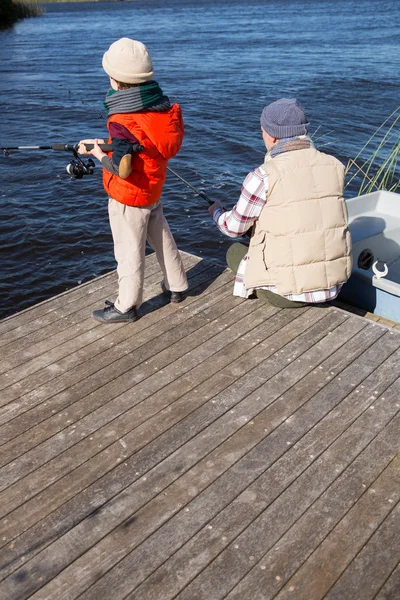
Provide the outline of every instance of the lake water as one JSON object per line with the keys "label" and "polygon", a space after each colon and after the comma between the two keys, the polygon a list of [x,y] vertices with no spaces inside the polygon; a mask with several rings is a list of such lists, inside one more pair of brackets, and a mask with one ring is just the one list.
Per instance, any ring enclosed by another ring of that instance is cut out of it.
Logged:
{"label": "lake water", "polygon": [[[168,97],[182,105],[186,129],[183,147],[169,165],[194,186],[230,207],[236,202],[244,175],[263,162],[264,153],[258,120],[264,105],[283,96],[297,97],[305,107],[316,144],[345,162],[355,156],[372,134],[399,105],[400,75],[400,3],[396,0],[219,0],[150,0],[146,2],[109,2],[46,4],[43,17],[22,20],[11,29],[0,31],[0,87],[2,102],[0,146],[49,145],[56,143],[74,143],[83,138],[106,136],[105,123],[101,116],[108,80],[101,66],[102,55],[112,42],[123,36],[139,39],[147,45],[153,60],[157,80]],[[72,182],[65,170],[71,155],[52,151],[14,152],[7,157],[0,156],[0,317],[4,317],[115,268],[107,214],[107,201],[101,185],[101,169],[97,167],[94,175]],[[180,249],[223,262],[230,241],[217,232],[207,212],[206,203],[169,172],[163,195],[164,209]]]}

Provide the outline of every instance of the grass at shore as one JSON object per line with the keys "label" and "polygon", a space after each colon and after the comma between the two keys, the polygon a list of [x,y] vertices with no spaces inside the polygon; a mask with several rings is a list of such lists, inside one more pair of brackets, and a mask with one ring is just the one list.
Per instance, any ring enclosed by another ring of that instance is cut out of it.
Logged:
{"label": "grass at shore", "polygon": [[36,1],[27,2],[26,0],[19,1],[7,0],[2,0],[0,7],[0,28],[5,28],[9,27],[19,20],[24,18],[38,16],[43,14],[43,10]]}
{"label": "grass at shore", "polygon": [[[120,0],[24,0],[25,5],[26,4],[36,4],[57,3],[78,2],[91,2],[112,1],[122,1]],[[129,1],[131,0],[126,0]]]}
{"label": "grass at shore", "polygon": [[400,106],[391,114],[369,139],[354,159],[349,160],[346,170],[346,188],[352,183],[357,185],[359,196],[378,190],[396,192],[400,191],[400,171],[399,167],[400,149]]}

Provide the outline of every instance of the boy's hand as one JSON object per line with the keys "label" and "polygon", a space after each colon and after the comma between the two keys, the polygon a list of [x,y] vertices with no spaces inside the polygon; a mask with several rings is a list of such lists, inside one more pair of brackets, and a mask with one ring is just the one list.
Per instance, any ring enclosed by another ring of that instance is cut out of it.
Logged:
{"label": "boy's hand", "polygon": [[[106,142],[102,139],[84,139],[86,140],[81,140],[78,145],[78,153],[81,154],[85,154],[92,155],[96,157],[97,157],[95,152],[104,154],[99,147],[98,144],[105,144]],[[89,144],[93,144],[93,149],[89,151],[86,148],[86,143]]]}
{"label": "boy's hand", "polygon": [[107,156],[105,152],[102,151],[99,145],[99,143],[104,143],[104,140],[94,139],[94,144],[93,148],[90,152],[90,154],[97,158],[100,162],[104,156]]}
{"label": "boy's hand", "polygon": [[87,151],[85,144],[87,143],[90,144],[94,144],[94,139],[84,139],[86,140],[81,140],[78,145],[78,150],[77,150],[79,154],[91,154],[91,151]]}

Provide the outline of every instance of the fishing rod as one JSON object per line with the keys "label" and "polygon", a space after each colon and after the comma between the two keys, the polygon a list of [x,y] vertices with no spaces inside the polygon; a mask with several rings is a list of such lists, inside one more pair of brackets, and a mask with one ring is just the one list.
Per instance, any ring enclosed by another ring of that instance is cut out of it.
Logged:
{"label": "fishing rod", "polygon": [[199,190],[194,186],[187,181],[175,171],[167,165],[167,169],[191,189],[198,195],[207,201],[209,205],[215,204],[214,203],[214,201],[213,201],[207,197],[207,195]]}
{"label": "fishing rod", "polygon": [[[78,151],[79,143],[73,144],[58,144],[60,143],[46,146],[42,145],[34,146],[30,146],[0,147],[0,150],[3,152],[4,156],[9,156],[11,151],[38,150],[48,150],[72,152],[73,156],[66,168],[66,170],[72,180],[79,179],[86,175],[90,175],[94,173],[95,163],[91,157],[85,161],[79,156]],[[112,151],[112,144],[99,144],[102,151],[107,152]],[[140,152],[145,148],[141,145],[136,143],[132,145],[132,152]],[[85,143],[86,150],[92,150],[95,144]]]}
{"label": "fishing rod", "polygon": [[[9,156],[11,151],[40,150],[69,151],[73,153],[74,157],[67,166],[66,169],[72,179],[81,179],[84,175],[93,174],[95,165],[94,161],[90,158],[85,162],[79,157],[78,152],[79,143],[74,144],[60,144],[29,146],[0,147],[0,149],[5,156]],[[167,165],[167,169],[193,191],[205,200],[211,205],[214,203],[205,193],[199,190],[171,168]],[[104,152],[108,152],[112,151],[112,144],[99,144],[100,149]],[[133,146],[133,152],[139,152],[145,148],[136,142]],[[86,150],[91,151],[95,145],[89,143],[85,143]]]}
{"label": "fishing rod", "polygon": [[[73,153],[74,157],[66,167],[67,172],[71,177],[71,179],[81,179],[84,175],[93,174],[95,166],[94,161],[90,158],[85,162],[78,154],[79,143],[74,144],[58,144],[46,145],[16,146],[0,147],[0,151],[2,151],[5,156],[9,156],[11,151],[40,150],[69,151]],[[193,191],[205,200],[210,206],[214,203],[205,193],[199,190],[185,179],[169,166],[167,166],[167,169]],[[112,152],[112,144],[99,144],[100,149],[104,152]],[[136,142],[133,146],[133,152],[139,152],[145,148]],[[86,150],[91,151],[94,146],[93,144],[85,143]]]}
{"label": "fishing rod", "polygon": [[53,144],[46,146],[42,145],[34,146],[29,146],[1,147],[0,149],[7,158],[9,156],[11,151],[37,150],[41,151],[44,150],[67,151],[72,152],[73,156],[66,168],[66,170],[72,180],[79,179],[86,175],[90,175],[94,173],[95,163],[91,158],[85,161],[78,155],[78,144]]}
{"label": "fishing rod", "polygon": [[[67,151],[72,152],[73,156],[66,168],[67,173],[70,175],[71,180],[81,179],[86,175],[94,174],[95,162],[90,158],[85,162],[78,154],[79,143],[73,144],[59,144],[46,145],[28,146],[0,147],[5,157],[10,155],[10,151],[39,150]],[[169,166],[166,166],[168,170],[194,192],[205,200],[210,205],[215,203],[205,193],[199,190],[185,179]],[[108,152],[112,151],[112,144],[99,144],[100,149],[104,152]],[[145,148],[141,145],[135,142],[132,146],[132,152],[140,152]],[[93,149],[95,144],[85,143],[85,148],[89,151]],[[244,237],[251,237],[250,230],[244,233]]]}
{"label": "fishing rod", "polygon": [[[78,151],[79,142],[75,144],[54,144],[47,146],[37,145],[39,146],[20,146],[10,147],[12,146],[4,147],[0,147],[0,151],[1,150],[5,156],[9,156],[10,151],[19,150],[44,150],[67,151]],[[107,150],[111,150],[111,145],[107,144],[100,144],[101,149],[105,151]],[[86,149],[89,150],[93,149],[93,144],[85,144]]]}
{"label": "fishing rod", "polygon": [[[0,147],[0,149],[5,156],[9,156],[10,151],[19,150],[44,150],[69,151],[73,153],[73,158],[67,166],[66,169],[72,179],[81,179],[84,175],[93,174],[95,166],[94,161],[90,158],[85,162],[78,154],[79,143],[75,144],[54,144],[47,146],[27,146],[5,147]],[[205,193],[199,190],[180,175],[173,169],[167,165],[167,170],[171,173],[210,205],[215,203]],[[77,97],[81,103],[87,106],[104,120],[108,118],[101,112],[82,99],[62,84],[60,84],[69,94]],[[101,150],[107,152],[112,151],[112,144],[99,144]],[[145,148],[136,142],[133,146],[133,152],[139,152]],[[93,150],[93,144],[85,143],[86,150]]]}
{"label": "fishing rod", "polygon": [[[90,158],[85,162],[78,154],[79,143],[73,144],[61,144],[59,143],[46,146],[43,145],[31,146],[0,147],[5,157],[10,155],[10,151],[39,150],[68,151],[72,152],[73,156],[66,168],[66,170],[72,180],[81,179],[86,175],[94,174],[95,162]],[[169,166],[166,167],[170,172],[210,205],[215,204],[205,193],[199,190],[185,179]],[[112,151],[112,144],[99,144],[100,149],[104,152],[108,152]],[[140,152],[145,148],[136,142],[132,146],[132,152]],[[93,149],[95,144],[85,143],[85,148],[89,151]],[[244,237],[250,237],[250,230],[244,233]]]}

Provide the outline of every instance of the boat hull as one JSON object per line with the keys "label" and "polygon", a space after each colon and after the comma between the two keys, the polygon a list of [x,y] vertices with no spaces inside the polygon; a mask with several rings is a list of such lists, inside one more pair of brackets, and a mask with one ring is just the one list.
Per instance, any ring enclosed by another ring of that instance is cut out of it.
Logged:
{"label": "boat hull", "polygon": [[338,299],[367,311],[400,323],[400,194],[383,191],[379,191],[353,198],[346,201],[349,217],[349,226],[352,238],[353,270],[349,280],[343,287]]}

